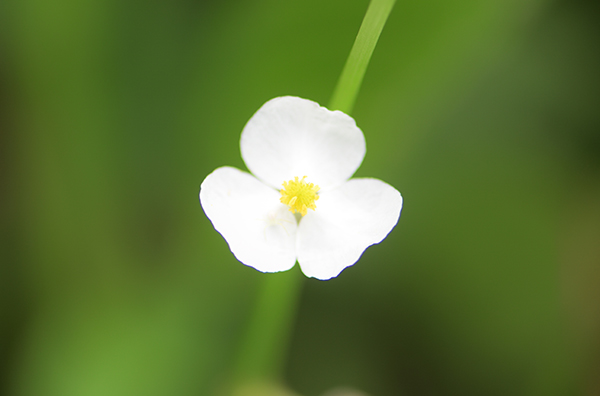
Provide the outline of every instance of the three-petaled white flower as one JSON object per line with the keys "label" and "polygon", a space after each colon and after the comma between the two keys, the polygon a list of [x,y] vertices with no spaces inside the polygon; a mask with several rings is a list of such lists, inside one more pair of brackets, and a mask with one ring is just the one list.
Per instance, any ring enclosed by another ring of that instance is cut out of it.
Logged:
{"label": "three-petaled white flower", "polygon": [[398,222],[402,205],[402,197],[397,190],[380,180],[369,178],[350,179],[361,163],[366,152],[364,135],[351,117],[339,111],[331,111],[312,101],[295,97],[279,97],[266,102],[251,118],[243,129],[240,145],[242,158],[252,175],[232,167],[220,167],[206,177],[201,186],[199,197],[202,207],[215,228],[226,240],[231,251],[239,261],[262,272],[276,272],[288,270],[298,261],[302,271],[306,276],[326,280],[337,276],[343,269],[354,264],[368,246],[381,242]]}

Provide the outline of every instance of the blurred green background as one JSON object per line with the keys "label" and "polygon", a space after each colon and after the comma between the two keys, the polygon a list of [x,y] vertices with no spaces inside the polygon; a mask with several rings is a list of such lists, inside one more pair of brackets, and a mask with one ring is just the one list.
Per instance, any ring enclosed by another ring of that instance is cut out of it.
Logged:
{"label": "blurred green background", "polygon": [[[216,167],[230,165],[245,169],[239,154],[239,137],[244,124],[263,103],[276,96],[297,95],[327,105],[366,10],[368,0],[241,0],[233,1],[171,0],[3,0],[0,4],[0,394],[20,396],[171,395],[215,395],[226,385],[261,281],[265,276],[300,276],[297,266],[289,275],[264,275],[237,262],[197,202],[200,182]],[[371,61],[353,115],[367,137],[367,157],[356,175],[378,177],[396,187],[406,200],[399,223],[382,244],[369,248],[358,263],[332,281],[305,280],[284,371],[284,383],[303,396],[316,396],[342,385],[374,395],[600,395],[600,12],[596,0],[434,0],[422,2],[397,1]]]}

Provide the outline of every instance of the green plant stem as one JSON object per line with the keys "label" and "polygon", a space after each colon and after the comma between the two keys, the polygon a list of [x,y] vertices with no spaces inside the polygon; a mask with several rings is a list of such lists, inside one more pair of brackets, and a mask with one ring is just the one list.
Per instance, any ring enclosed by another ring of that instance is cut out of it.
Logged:
{"label": "green plant stem", "polygon": [[[264,275],[254,310],[238,356],[234,377],[234,383],[240,385],[245,383],[277,381],[281,378],[292,328],[296,314],[302,284],[304,278],[296,268],[288,272]],[[371,56],[387,18],[396,0],[372,0],[368,8],[354,44],[337,85],[329,109],[343,110],[348,115],[351,111]]]}
{"label": "green plant stem", "polygon": [[370,3],[350,53],[336,87],[329,106],[330,110],[340,110],[350,115],[352,110],[371,57],[380,35],[396,0],[372,0]]}
{"label": "green plant stem", "polygon": [[286,272],[274,274],[265,274],[259,288],[256,305],[253,313],[238,357],[235,382],[239,384],[246,382],[260,382],[277,380],[281,377],[292,327],[294,322],[304,277],[297,268]]}

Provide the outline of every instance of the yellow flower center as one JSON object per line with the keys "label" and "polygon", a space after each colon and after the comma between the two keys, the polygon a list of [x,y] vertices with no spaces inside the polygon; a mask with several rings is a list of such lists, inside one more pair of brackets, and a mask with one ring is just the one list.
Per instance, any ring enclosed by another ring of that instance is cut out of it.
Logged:
{"label": "yellow flower center", "polygon": [[316,206],[315,201],[319,199],[319,195],[317,193],[320,188],[312,183],[308,183],[304,181],[307,176],[304,176],[300,181],[297,175],[294,179],[287,182],[283,182],[283,189],[280,190],[281,196],[280,201],[289,206],[291,212],[299,212],[302,216],[306,215],[308,209],[316,210]]}

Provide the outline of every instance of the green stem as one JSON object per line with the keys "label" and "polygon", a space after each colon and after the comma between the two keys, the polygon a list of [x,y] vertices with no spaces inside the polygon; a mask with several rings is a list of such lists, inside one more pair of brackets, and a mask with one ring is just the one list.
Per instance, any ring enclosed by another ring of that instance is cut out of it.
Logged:
{"label": "green stem", "polygon": [[339,79],[329,106],[330,110],[340,110],[348,114],[351,113],[369,62],[382,30],[396,0],[372,0],[368,8],[349,56]]}
{"label": "green stem", "polygon": [[[245,383],[277,381],[281,378],[292,328],[296,314],[303,278],[297,268],[287,272],[264,275],[255,308],[239,353],[233,383],[240,385]],[[329,109],[336,109],[350,114],[371,56],[387,18],[396,0],[372,0],[368,8],[354,44],[337,85]]]}
{"label": "green stem", "polygon": [[290,271],[274,274],[264,274],[257,298],[256,305],[238,357],[235,382],[239,384],[246,382],[260,382],[272,380],[279,380],[281,377],[290,336],[299,300],[303,277],[298,269],[294,268]]}

